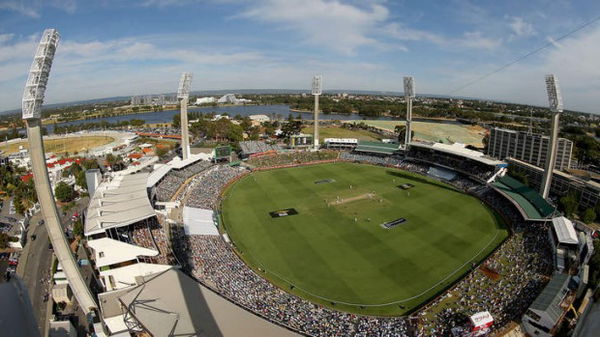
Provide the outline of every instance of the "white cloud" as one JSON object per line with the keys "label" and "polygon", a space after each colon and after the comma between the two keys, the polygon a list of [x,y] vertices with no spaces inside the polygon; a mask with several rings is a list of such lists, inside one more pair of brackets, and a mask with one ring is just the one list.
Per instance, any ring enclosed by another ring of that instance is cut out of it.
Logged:
{"label": "white cloud", "polygon": [[29,17],[36,18],[40,17],[38,9],[40,8],[33,8],[32,6],[28,5],[24,2],[15,0],[16,1],[5,1],[0,3],[0,10],[8,10],[17,12],[21,14]]}
{"label": "white cloud", "polygon": [[[566,109],[571,109],[596,113],[600,113],[597,99],[600,95],[600,69],[597,65],[597,55],[600,55],[600,26],[563,40],[553,48],[536,55],[472,85],[454,94],[462,96],[475,97],[546,106],[547,102],[544,80],[544,75],[550,73],[556,74],[560,81]],[[490,63],[449,68],[441,66],[437,70],[440,80],[429,87],[430,92],[445,94],[495,69],[499,68],[499,64]]]}
{"label": "white cloud", "polygon": [[71,14],[75,12],[77,7],[77,0],[3,0],[0,4],[0,11],[3,10],[13,11],[32,18],[40,18],[43,7],[51,7],[60,9]]}
{"label": "white cloud", "polygon": [[15,34],[10,34],[6,33],[8,34],[0,34],[0,44],[4,43],[12,39],[14,35]]}
{"label": "white cloud", "polygon": [[[273,60],[256,51],[226,51],[226,48],[214,48],[217,52],[207,52],[203,50],[180,48],[170,48],[147,41],[155,41],[154,37],[147,37],[126,38],[113,40],[84,42],[65,40],[60,42],[54,62],[48,94],[49,102],[66,101],[134,93],[154,92],[158,90],[169,91],[171,83],[167,79],[171,78],[175,89],[178,77],[178,73],[185,70],[203,72],[207,69],[216,69],[220,72],[235,76],[236,72],[230,68],[243,66],[249,68],[269,63]],[[36,47],[39,36],[33,36],[23,40],[14,40],[7,34],[0,37],[4,42],[0,44],[0,111],[18,106],[19,97]]]}
{"label": "white cloud", "polygon": [[390,23],[383,28],[383,33],[392,38],[404,41],[426,41],[431,42],[438,45],[445,45],[446,43],[444,37],[434,33],[416,29],[410,28],[398,23]]}
{"label": "white cloud", "polygon": [[558,42],[553,38],[549,36],[546,39],[547,41],[555,47],[559,48],[562,47],[560,43]]}
{"label": "white cloud", "polygon": [[503,44],[501,39],[496,39],[483,36],[481,32],[475,31],[465,33],[462,38],[456,39],[455,42],[458,46],[474,49],[494,50]]}
{"label": "white cloud", "polygon": [[273,23],[280,25],[285,29],[294,31],[300,34],[304,43],[335,50],[345,54],[353,54],[357,48],[368,45],[381,45],[373,35],[377,27],[388,19],[389,13],[386,7],[376,3],[370,3],[363,7],[359,7],[336,0],[331,1],[319,0],[263,0],[256,3],[249,9],[241,13],[241,17],[249,18],[260,22]]}
{"label": "white cloud", "polygon": [[464,33],[461,37],[447,37],[423,30],[409,28],[397,23],[392,23],[387,25],[383,28],[383,32],[389,37],[403,41],[422,41],[429,42],[446,49],[452,48],[457,49],[464,48],[486,50],[492,50],[497,48],[502,44],[502,40],[483,36],[481,32],[477,31]]}
{"label": "white cloud", "polygon": [[537,34],[532,24],[526,21],[521,17],[510,17],[509,26],[512,32],[511,38],[516,38],[527,37],[532,36]]}

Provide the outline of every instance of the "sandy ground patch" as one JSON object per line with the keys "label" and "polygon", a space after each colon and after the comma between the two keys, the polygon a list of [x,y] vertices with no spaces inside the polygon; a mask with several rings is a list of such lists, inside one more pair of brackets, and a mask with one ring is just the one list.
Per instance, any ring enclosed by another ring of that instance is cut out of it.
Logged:
{"label": "sandy ground patch", "polygon": [[[482,140],[486,133],[485,129],[477,125],[455,124],[447,124],[431,122],[424,122],[418,121],[413,123],[415,135],[414,138],[418,140],[438,142],[449,143],[462,143],[479,147],[483,147]],[[363,122],[368,125],[389,131],[394,131],[395,126],[400,125],[404,125],[405,121],[372,120],[358,121],[351,122]]]}
{"label": "sandy ground patch", "polygon": [[[116,140],[112,137],[104,136],[82,136],[80,137],[74,137],[51,139],[44,139],[44,148],[47,153],[51,152],[57,154],[67,152],[71,153],[89,150],[111,143]],[[20,141],[12,143],[0,145],[0,151],[4,151],[5,153],[10,154],[18,152],[21,145],[28,150],[29,145],[27,141]]]}

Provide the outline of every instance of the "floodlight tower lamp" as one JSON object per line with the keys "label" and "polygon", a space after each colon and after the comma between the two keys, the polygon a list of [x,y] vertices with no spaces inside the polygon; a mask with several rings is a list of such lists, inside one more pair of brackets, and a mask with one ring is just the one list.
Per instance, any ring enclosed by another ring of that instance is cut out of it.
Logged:
{"label": "floodlight tower lamp", "polygon": [[559,127],[559,122],[560,114],[563,110],[563,102],[558,79],[553,73],[545,76],[546,89],[548,97],[549,107],[552,113],[551,122],[551,130],[550,137],[546,159],[543,179],[540,192],[545,199],[547,199],[550,193],[551,185],[556,159],[557,146]]}
{"label": "floodlight tower lamp", "polygon": [[548,94],[549,107],[552,112],[563,112],[563,102],[559,84],[558,80],[554,74],[550,74],[545,77],[547,96]]}
{"label": "floodlight tower lamp", "polygon": [[189,94],[191,86],[191,82],[193,77],[192,73],[184,72],[181,76],[178,89],[177,96],[180,101],[181,112],[180,113],[180,120],[182,136],[181,148],[182,152],[182,157],[184,160],[189,158],[190,154],[189,136],[188,127],[188,122],[187,109],[189,98]]}
{"label": "floodlight tower lamp", "polygon": [[35,188],[50,241],[54,248],[54,253],[63,269],[74,296],[83,312],[87,315],[94,315],[97,308],[95,299],[83,278],[66,239],[55,202],[45,160],[45,154],[42,136],[41,109],[50,72],[57,46],[60,38],[58,32],[54,29],[46,29],[43,33],[32,63],[25,87],[22,99],[22,117],[26,122],[31,166],[34,179]]}
{"label": "floodlight tower lamp", "polygon": [[46,29],[43,33],[32,63],[22,98],[22,119],[41,118],[41,106],[43,102],[50,71],[53,61],[55,53],[60,37],[58,33],[55,29]]}
{"label": "floodlight tower lamp", "polygon": [[412,119],[412,103],[415,96],[414,77],[410,76],[406,76],[403,80],[404,86],[404,93],[407,106],[406,111],[406,117],[405,140],[405,151],[407,151],[411,140],[411,135],[412,131],[411,127]]}
{"label": "floodlight tower lamp", "polygon": [[318,150],[319,146],[319,97],[322,93],[322,75],[314,75],[312,83],[312,94],[314,97],[314,123],[313,142],[313,146],[314,150]]}

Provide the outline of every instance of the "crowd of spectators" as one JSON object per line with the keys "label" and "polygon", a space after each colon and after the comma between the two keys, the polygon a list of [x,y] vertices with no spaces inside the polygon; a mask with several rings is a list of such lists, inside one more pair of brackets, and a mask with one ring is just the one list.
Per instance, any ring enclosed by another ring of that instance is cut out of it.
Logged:
{"label": "crowd of spectators", "polygon": [[451,329],[462,324],[468,316],[486,310],[490,312],[494,318],[494,329],[502,328],[511,321],[518,321],[546,284],[553,269],[550,244],[547,238],[547,228],[542,224],[524,223],[512,205],[508,205],[506,200],[489,188],[483,188],[478,195],[494,208],[498,207],[507,218],[513,220],[513,229],[515,233],[496,250],[481,266],[497,275],[497,279],[479,269],[470,273],[443,296],[432,302],[417,315],[419,319],[417,336],[452,336]]}
{"label": "crowd of spectators", "polygon": [[402,159],[396,157],[388,156],[380,156],[360,154],[351,152],[341,152],[339,158],[345,160],[357,162],[365,162],[378,165],[391,166],[397,166],[402,163]]}
{"label": "crowd of spectators", "polygon": [[147,260],[146,262],[158,264],[177,265],[178,263],[172,250],[169,245],[169,241],[165,233],[163,226],[157,217],[152,217],[132,225],[131,228],[131,236],[134,244],[141,247],[153,250],[157,250],[159,254],[155,256],[142,258],[142,260]]}
{"label": "crowd of spectators", "polygon": [[185,206],[206,209],[216,209],[218,205],[220,193],[225,185],[230,181],[248,171],[246,168],[240,167],[234,167],[219,165],[217,165],[194,178],[190,184],[185,201]]}
{"label": "crowd of spectators", "polygon": [[174,232],[174,247],[186,271],[190,272],[195,278],[237,304],[250,310],[272,321],[289,327],[300,332],[313,336],[354,336],[358,337],[377,336],[383,337],[402,336],[409,336],[408,326],[404,318],[384,318],[360,316],[328,309],[312,303],[284,291],[270,283],[250,269],[244,263],[219,236],[201,235],[186,236],[182,229]]}
{"label": "crowd of spectators", "polygon": [[158,201],[170,201],[179,188],[183,185],[186,180],[195,175],[205,170],[213,165],[211,162],[201,160],[179,170],[173,169],[166,174],[156,186],[156,193]]}
{"label": "crowd of spectators", "polygon": [[262,141],[243,141],[238,143],[243,156],[246,156],[257,153],[262,153],[270,151],[279,151],[281,150],[279,146],[275,144],[268,144]]}
{"label": "crowd of spectators", "polygon": [[435,151],[431,149],[425,149],[412,146],[408,153],[408,157],[414,160],[418,160],[429,163],[436,164],[448,167],[460,172],[477,178],[482,181],[486,181],[495,172],[495,166],[484,164],[474,160],[441,152]]}
{"label": "crowd of spectators", "polygon": [[142,221],[131,225],[131,236],[134,244],[140,247],[155,250],[157,249],[152,238],[149,226],[146,221]]}
{"label": "crowd of spectators", "polygon": [[298,151],[282,153],[272,155],[258,156],[248,159],[247,164],[254,167],[274,167],[295,164],[299,164],[325,160],[333,160],[338,158],[339,152],[335,151],[322,150],[320,151]]}

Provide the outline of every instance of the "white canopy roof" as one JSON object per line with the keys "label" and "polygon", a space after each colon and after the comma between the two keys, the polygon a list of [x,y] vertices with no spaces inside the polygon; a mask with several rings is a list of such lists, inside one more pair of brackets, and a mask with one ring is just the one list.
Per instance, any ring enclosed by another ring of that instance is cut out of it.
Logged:
{"label": "white canopy roof", "polygon": [[109,228],[125,226],[145,219],[154,216],[155,212],[150,203],[146,190],[146,182],[148,178],[148,173],[140,173],[129,175],[118,175],[112,181],[103,183],[97,188],[90,202],[85,223],[85,235],[91,235],[100,233]]}
{"label": "white canopy roof", "polygon": [[173,158],[172,160],[165,164],[159,165],[155,165],[154,170],[150,175],[147,182],[146,187],[150,188],[157,184],[161,179],[173,169],[177,169],[178,170],[195,163],[201,160],[210,160],[213,155],[203,153],[193,154],[188,157],[185,161],[178,157]]}
{"label": "white canopy roof", "polygon": [[577,244],[579,243],[577,235],[574,227],[572,222],[568,218],[560,216],[562,217],[556,217],[552,219],[553,228],[559,243],[568,244]]}
{"label": "white canopy roof", "polygon": [[162,165],[157,165],[154,167],[154,171],[149,175],[146,186],[148,188],[150,188],[157,184],[157,183],[173,168],[167,164],[160,164]]}
{"label": "white canopy roof", "polygon": [[189,207],[185,206],[183,210],[183,214],[184,230],[187,235],[220,235],[214,222],[214,212],[211,210]]}
{"label": "white canopy roof", "polygon": [[324,141],[326,143],[333,143],[352,144],[358,144],[358,139],[354,138],[325,138]]}
{"label": "white canopy roof", "polygon": [[94,250],[96,264],[98,268],[135,259],[139,256],[156,256],[160,253],[158,251],[130,244],[109,238],[101,238],[94,240],[89,240],[88,245]]}
{"label": "white canopy roof", "polygon": [[433,149],[438,151],[455,155],[480,162],[484,164],[495,166],[504,163],[503,161],[497,160],[487,156],[484,153],[466,148],[465,144],[457,143],[452,144],[436,143],[416,142],[414,141],[409,144],[412,146]]}

